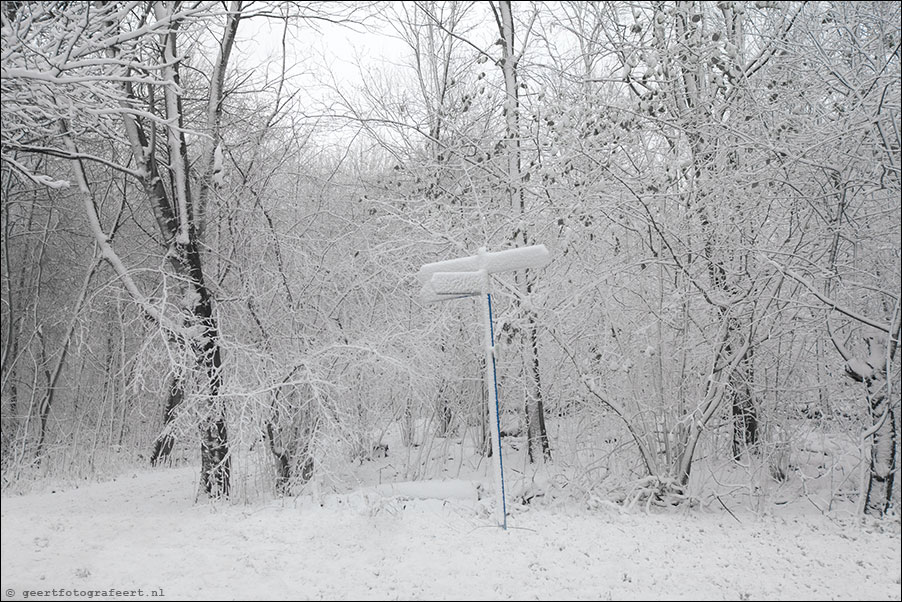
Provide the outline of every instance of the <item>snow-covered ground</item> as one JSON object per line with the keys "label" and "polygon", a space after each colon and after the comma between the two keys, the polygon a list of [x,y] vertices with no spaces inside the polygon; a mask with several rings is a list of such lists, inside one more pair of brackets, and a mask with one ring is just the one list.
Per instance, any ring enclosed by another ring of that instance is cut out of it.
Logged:
{"label": "snow-covered ground", "polygon": [[[5,497],[2,502],[2,583],[4,600],[44,597],[87,597],[87,591],[141,590],[146,597],[154,590],[169,599],[797,599],[900,600],[900,537],[898,520],[874,521],[829,518],[786,509],[777,515],[730,514],[709,509],[625,513],[606,503],[590,509],[563,504],[551,507],[513,507],[509,531],[494,527],[486,503],[465,480],[438,486],[385,487],[323,497],[322,505],[309,497],[249,504],[194,502],[196,471],[191,467],[141,472],[114,481],[61,491]],[[419,493],[441,495],[447,499],[423,498]]]}

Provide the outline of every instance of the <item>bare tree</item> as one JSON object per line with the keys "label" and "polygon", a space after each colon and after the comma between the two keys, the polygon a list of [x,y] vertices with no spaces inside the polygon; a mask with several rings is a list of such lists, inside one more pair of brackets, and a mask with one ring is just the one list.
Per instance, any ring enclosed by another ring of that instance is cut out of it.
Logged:
{"label": "bare tree", "polygon": [[[6,23],[14,35],[3,37],[20,60],[9,66],[4,82],[26,111],[4,127],[3,162],[24,177],[53,185],[47,177],[33,174],[12,158],[12,153],[35,152],[69,159],[82,196],[90,228],[103,258],[111,265],[141,309],[163,329],[167,338],[192,353],[195,365],[185,369],[200,377],[200,388],[210,410],[201,423],[202,488],[211,495],[229,494],[229,466],[228,440],[223,409],[218,397],[221,384],[222,358],[212,296],[205,281],[186,136],[187,119],[181,75],[180,33],[209,8],[156,4],[146,8],[110,2],[95,9],[94,5],[38,4],[21,7],[13,20]],[[103,228],[85,163],[89,161],[127,173],[140,182],[156,220],[178,293],[156,304],[143,293],[111,243],[111,232]],[[199,188],[201,204],[212,184],[212,164],[222,110],[224,76],[242,5],[235,1],[223,15],[225,25],[207,99],[202,140],[206,141]],[[93,133],[114,144],[126,143],[134,162],[134,168],[79,148],[96,145]],[[187,375],[176,370],[166,404],[166,423],[186,394]],[[165,433],[154,450],[153,462],[161,460],[172,446]],[[24,139],[22,134],[32,125],[29,120],[40,122],[41,129]],[[81,25],[73,31],[64,27],[70,21]],[[33,51],[42,48],[40,59]],[[40,32],[33,24],[42,23]]]}
{"label": "bare tree", "polygon": [[[527,211],[522,172],[519,91],[520,87],[518,66],[522,53],[515,48],[514,18],[510,1],[499,1],[497,8],[491,4],[502,44],[502,57],[499,62],[503,74],[505,94],[504,109],[506,131],[505,146],[507,157],[507,188],[511,209],[522,217],[511,237],[523,246],[528,246],[532,241],[523,217]],[[515,297],[515,308],[525,314],[526,325],[522,336],[522,349],[525,356],[526,400],[526,414],[528,454],[530,461],[535,461],[539,456],[550,461],[551,453],[545,421],[539,349],[538,317],[533,307],[521,309],[520,298],[527,298],[536,292],[535,275],[526,270],[522,278],[518,275],[520,297]],[[528,26],[523,44],[527,44],[530,30]]]}

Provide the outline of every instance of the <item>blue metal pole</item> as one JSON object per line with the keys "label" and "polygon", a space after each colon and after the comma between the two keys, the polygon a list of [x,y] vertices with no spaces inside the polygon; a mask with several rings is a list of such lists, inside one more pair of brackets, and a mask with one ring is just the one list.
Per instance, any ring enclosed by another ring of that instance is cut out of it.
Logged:
{"label": "blue metal pole", "polygon": [[502,515],[503,518],[502,523],[503,530],[507,530],[507,522],[506,501],[501,444],[500,413],[498,397],[497,369],[494,348],[494,335],[491,294],[487,292],[487,299],[488,317],[490,340],[490,353],[492,364],[493,389],[494,397],[493,395],[496,435],[495,439],[496,445],[496,451],[498,458],[501,495]]}

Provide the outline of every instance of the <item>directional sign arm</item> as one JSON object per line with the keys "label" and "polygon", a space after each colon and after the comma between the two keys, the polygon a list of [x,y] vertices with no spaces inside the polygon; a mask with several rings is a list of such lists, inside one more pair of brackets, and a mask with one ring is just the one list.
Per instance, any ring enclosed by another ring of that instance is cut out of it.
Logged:
{"label": "directional sign arm", "polygon": [[521,269],[542,267],[550,262],[550,254],[544,245],[535,245],[497,252],[481,252],[477,255],[432,263],[423,265],[419,271],[417,277],[421,284],[427,284],[434,274],[440,272],[475,272],[484,269],[488,274]]}

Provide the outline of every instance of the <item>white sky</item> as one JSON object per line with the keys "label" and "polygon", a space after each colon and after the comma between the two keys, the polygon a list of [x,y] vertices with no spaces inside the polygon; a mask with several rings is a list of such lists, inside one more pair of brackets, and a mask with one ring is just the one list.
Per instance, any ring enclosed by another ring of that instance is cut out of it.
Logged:
{"label": "white sky", "polygon": [[[338,83],[353,84],[359,77],[359,64],[363,64],[365,69],[374,66],[395,66],[406,60],[409,50],[403,42],[392,36],[390,31],[364,31],[361,26],[351,27],[327,23],[320,26],[318,30],[304,24],[295,22],[289,26],[286,38],[287,68],[295,75],[304,74],[301,80],[306,86],[319,80],[327,81],[333,77]],[[271,63],[269,68],[274,77],[280,67],[282,51],[283,21],[255,18],[241,23],[238,32],[236,64],[261,66]]]}

